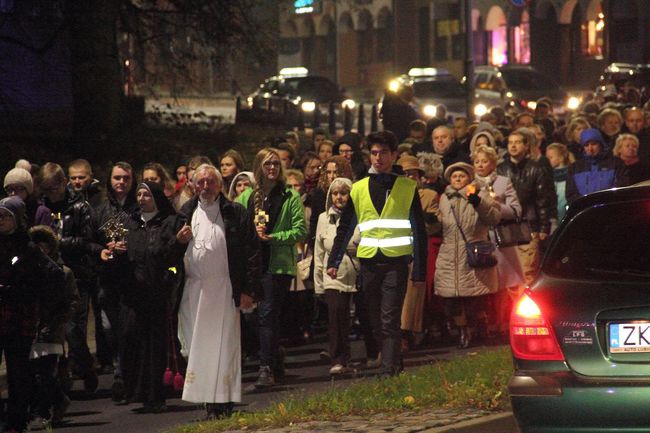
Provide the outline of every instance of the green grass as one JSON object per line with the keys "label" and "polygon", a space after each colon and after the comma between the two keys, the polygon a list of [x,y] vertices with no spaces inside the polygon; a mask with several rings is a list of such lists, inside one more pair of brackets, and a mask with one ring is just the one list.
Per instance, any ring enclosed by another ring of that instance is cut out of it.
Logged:
{"label": "green grass", "polygon": [[226,420],[196,423],[175,428],[174,433],[209,433],[237,429],[248,429],[278,427],[309,421],[339,420],[347,416],[358,416],[369,417],[376,413],[397,414],[407,411],[418,412],[426,409],[471,407],[486,410],[506,410],[509,406],[506,388],[507,381],[512,371],[510,348],[504,347],[474,355],[467,355],[425,366],[389,379],[364,379],[344,387],[335,385],[327,391],[312,395],[294,395],[262,412],[254,413],[239,413]]}

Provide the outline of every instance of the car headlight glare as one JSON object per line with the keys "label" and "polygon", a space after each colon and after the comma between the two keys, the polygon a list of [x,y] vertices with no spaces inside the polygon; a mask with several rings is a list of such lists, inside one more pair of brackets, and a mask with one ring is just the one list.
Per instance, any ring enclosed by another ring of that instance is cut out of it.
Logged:
{"label": "car headlight glare", "polygon": [[345,99],[341,104],[342,108],[347,108],[351,110],[355,108],[356,107],[356,103],[354,100],[350,99]]}
{"label": "car headlight glare", "polygon": [[479,103],[474,106],[474,110],[473,111],[475,116],[479,117],[479,118],[486,114],[488,111],[487,107],[485,104]]}
{"label": "car headlight glare", "polygon": [[536,101],[528,101],[526,105],[526,107],[532,110],[535,110],[537,105]]}
{"label": "car headlight glare", "polygon": [[316,103],[311,101],[304,101],[303,103],[302,101],[301,107],[302,111],[307,112],[311,112],[315,111],[316,107]]}
{"label": "car headlight glare", "polygon": [[428,117],[435,117],[437,113],[437,107],[433,105],[425,105],[422,110],[423,114]]}
{"label": "car headlight glare", "polygon": [[569,98],[567,102],[567,108],[570,110],[574,110],[578,109],[580,105],[580,101],[578,97],[573,96]]}
{"label": "car headlight glare", "polygon": [[399,83],[397,80],[393,80],[391,81],[390,82],[388,88],[391,92],[397,92],[397,91],[399,88]]}
{"label": "car headlight glare", "polygon": [[253,106],[253,97],[249,96],[248,98],[247,96],[247,102],[248,106],[252,108]]}

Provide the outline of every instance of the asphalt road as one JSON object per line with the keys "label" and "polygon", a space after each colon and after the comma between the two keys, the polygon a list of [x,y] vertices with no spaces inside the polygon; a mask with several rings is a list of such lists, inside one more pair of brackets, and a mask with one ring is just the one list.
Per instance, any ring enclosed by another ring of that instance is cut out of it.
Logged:
{"label": "asphalt road", "polygon": [[[81,381],[75,382],[71,393],[72,403],[66,415],[64,425],[55,429],[55,433],[163,433],[175,426],[198,420],[204,415],[204,411],[196,405],[181,401],[178,394],[166,400],[170,411],[160,414],[140,414],[133,410],[139,408],[141,404],[116,405],[110,399],[111,375],[102,375],[97,393],[91,396],[85,395]],[[365,357],[362,342],[356,340],[352,344],[353,361],[359,364],[357,371],[334,379],[328,373],[329,363],[320,359],[319,354],[327,345],[324,337],[320,337],[313,343],[296,347],[288,347],[286,361],[287,375],[283,382],[268,390],[256,390],[253,385],[256,379],[257,363],[251,362],[244,366],[242,403],[237,406],[235,410],[246,411],[259,411],[291,394],[296,395],[308,394],[334,386],[343,386],[351,381],[373,376],[377,370],[366,370],[360,366]],[[405,365],[407,369],[460,353],[455,347],[436,347],[409,352],[405,358]],[[504,427],[501,433],[510,433],[513,429]],[[478,348],[471,348],[467,351],[485,350]]]}

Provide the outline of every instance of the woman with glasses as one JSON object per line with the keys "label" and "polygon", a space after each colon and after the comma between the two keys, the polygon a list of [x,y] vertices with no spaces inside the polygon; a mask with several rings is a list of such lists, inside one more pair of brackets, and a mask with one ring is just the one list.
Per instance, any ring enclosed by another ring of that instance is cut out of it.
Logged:
{"label": "woman with glasses", "polygon": [[306,227],[303,207],[299,194],[286,184],[279,154],[274,148],[264,148],[257,153],[254,164],[255,187],[241,194],[237,201],[247,207],[254,220],[258,237],[261,243],[262,267],[262,275],[261,284],[264,298],[258,304],[260,348],[260,368],[256,388],[265,388],[274,385],[275,379],[284,376],[283,360],[278,346],[280,308],[296,273],[296,255],[295,244],[306,237]]}
{"label": "woman with glasses", "polygon": [[14,168],[7,173],[4,179],[4,190],[8,197],[15,196],[19,197],[25,203],[26,209],[26,213],[27,227],[30,228],[37,225],[45,225],[53,228],[53,220],[51,210],[38,199],[34,193],[34,184],[31,174],[26,170],[22,168]]}

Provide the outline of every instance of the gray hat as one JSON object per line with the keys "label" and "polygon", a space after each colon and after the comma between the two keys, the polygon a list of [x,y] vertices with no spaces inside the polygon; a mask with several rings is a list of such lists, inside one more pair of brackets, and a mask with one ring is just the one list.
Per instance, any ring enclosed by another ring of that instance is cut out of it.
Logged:
{"label": "gray hat", "polygon": [[0,200],[0,209],[4,209],[10,213],[13,217],[17,228],[26,229],[25,212],[26,210],[24,202],[17,196],[12,196]]}

